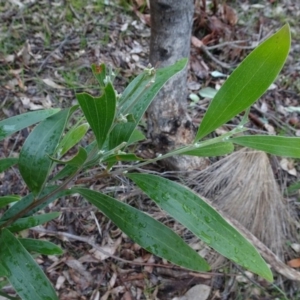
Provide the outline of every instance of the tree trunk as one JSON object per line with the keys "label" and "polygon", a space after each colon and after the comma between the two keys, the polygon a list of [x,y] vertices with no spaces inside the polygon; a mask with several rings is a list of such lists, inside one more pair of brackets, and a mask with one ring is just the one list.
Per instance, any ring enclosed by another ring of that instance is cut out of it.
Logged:
{"label": "tree trunk", "polygon": [[[168,81],[168,82],[161,91],[148,109],[148,135],[152,140],[158,152],[163,153],[167,152],[180,146],[192,143],[195,135],[195,128],[190,117],[187,113],[187,84],[187,68]],[[170,65],[182,58],[189,57],[192,25],[193,21],[194,0],[150,0],[151,22],[150,57],[150,63],[156,67],[162,67]],[[179,156],[168,160],[167,163],[173,169],[180,170],[201,169],[207,165],[205,160],[193,157]]]}

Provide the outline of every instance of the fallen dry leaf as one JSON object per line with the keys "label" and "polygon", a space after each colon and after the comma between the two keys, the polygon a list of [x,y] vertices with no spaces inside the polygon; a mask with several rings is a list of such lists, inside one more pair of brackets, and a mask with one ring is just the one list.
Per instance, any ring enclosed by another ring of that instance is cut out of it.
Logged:
{"label": "fallen dry leaf", "polygon": [[248,271],[246,271],[245,274],[247,276],[241,275],[236,276],[236,278],[237,282],[241,283],[245,283],[249,282],[249,279],[252,279],[254,276],[254,274]]}
{"label": "fallen dry leaf", "polygon": [[293,244],[292,242],[291,247],[294,251],[299,253],[300,251],[300,244],[294,243]]}
{"label": "fallen dry leaf", "polygon": [[265,126],[264,127],[268,132],[269,134],[274,135],[276,134],[276,132],[273,126],[267,123],[263,125]]}
{"label": "fallen dry leaf", "polygon": [[0,57],[0,61],[3,61],[7,63],[11,63],[15,61],[15,56],[14,54],[10,54],[3,57]]}
{"label": "fallen dry leaf", "polygon": [[149,5],[148,1],[144,0],[135,0],[136,5],[137,3],[138,8],[143,6],[147,6],[149,9]]}
{"label": "fallen dry leaf", "polygon": [[28,41],[26,41],[21,53],[22,60],[24,65],[28,66],[30,62],[31,52],[32,54],[31,49],[31,47]]}
{"label": "fallen dry leaf", "polygon": [[68,259],[70,260],[66,260],[65,264],[66,263],[69,267],[73,269],[77,272],[81,274],[87,281],[91,282],[93,280],[91,275],[90,272],[86,271],[86,267],[81,263],[77,260],[73,259]]}
{"label": "fallen dry leaf", "polygon": [[58,275],[58,279],[57,277],[55,288],[58,290],[62,287],[66,279],[64,276],[60,275],[59,277]]}
{"label": "fallen dry leaf", "polygon": [[126,291],[122,298],[122,300],[132,300],[132,298],[130,292],[127,291],[127,293]]}
{"label": "fallen dry leaf", "polygon": [[184,296],[180,297],[173,298],[173,300],[204,300],[208,299],[209,296],[211,291],[211,287],[203,284],[200,284],[196,285],[187,291],[187,292]]}
{"label": "fallen dry leaf", "polygon": [[42,79],[45,84],[53,88],[58,89],[64,89],[65,87],[61,85],[56,84],[54,81],[48,78],[44,79]]}
{"label": "fallen dry leaf", "polygon": [[191,57],[190,64],[191,68],[195,74],[198,78],[203,79],[207,78],[209,73],[209,68],[205,62],[201,59],[199,59],[196,57]]}
{"label": "fallen dry leaf", "polygon": [[134,11],[135,13],[142,23],[150,27],[151,27],[151,18],[150,14],[142,14],[141,12],[136,9],[134,9]]}
{"label": "fallen dry leaf", "polygon": [[226,4],[224,4],[222,8],[222,19],[227,23],[233,26],[234,25],[237,23],[238,19],[236,11],[231,7]]}
{"label": "fallen dry leaf", "polygon": [[[112,295],[116,295],[118,296],[119,294],[124,292],[125,288],[124,286],[119,286],[111,290],[108,290],[101,298],[101,300],[105,300],[109,299],[109,297],[112,293]],[[117,299],[113,297],[112,297],[112,299]]]}
{"label": "fallen dry leaf", "polygon": [[128,29],[128,25],[129,25],[127,22],[123,24],[120,29],[122,32],[126,31]]}
{"label": "fallen dry leaf", "polygon": [[221,127],[219,128],[218,128],[215,130],[216,134],[220,136],[224,134],[228,133],[228,130],[222,127]]}
{"label": "fallen dry leaf", "polygon": [[299,268],[300,266],[300,258],[296,258],[298,259],[293,259],[287,262],[288,265],[293,268]]}
{"label": "fallen dry leaf", "polygon": [[196,37],[194,36],[192,36],[191,41],[194,46],[198,48],[201,48],[203,45],[202,41]]}
{"label": "fallen dry leaf", "polygon": [[89,252],[96,258],[102,261],[106,259],[115,253],[116,250],[121,243],[122,239],[122,237],[120,237],[111,245],[106,245],[98,248],[99,250],[93,249]]}
{"label": "fallen dry leaf", "polygon": [[265,113],[268,111],[268,106],[266,102],[264,101],[263,100],[260,108],[260,110]]}
{"label": "fallen dry leaf", "polygon": [[292,161],[287,160],[289,159],[283,158],[280,162],[280,166],[283,170],[287,172],[291,175],[293,176],[297,176],[297,172],[294,166],[294,162]]}

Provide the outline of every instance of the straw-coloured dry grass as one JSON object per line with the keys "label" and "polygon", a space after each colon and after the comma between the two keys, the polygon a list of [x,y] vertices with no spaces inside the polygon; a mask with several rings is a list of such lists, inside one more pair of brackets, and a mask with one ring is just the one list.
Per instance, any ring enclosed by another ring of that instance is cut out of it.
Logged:
{"label": "straw-coloured dry grass", "polygon": [[198,194],[211,200],[214,205],[227,215],[231,216],[245,227],[282,259],[286,249],[287,241],[296,237],[296,219],[291,213],[291,209],[282,194],[274,176],[268,156],[264,152],[251,150],[245,148],[226,157],[202,171],[189,175],[189,184]]}

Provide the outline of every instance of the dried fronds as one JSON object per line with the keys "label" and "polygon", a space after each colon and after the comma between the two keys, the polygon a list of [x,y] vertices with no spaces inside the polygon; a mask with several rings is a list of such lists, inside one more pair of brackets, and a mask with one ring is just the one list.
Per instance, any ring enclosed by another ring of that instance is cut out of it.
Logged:
{"label": "dried fronds", "polygon": [[296,231],[295,219],[291,214],[287,201],[283,197],[275,178],[267,155],[263,152],[251,150],[245,148],[228,156],[204,170],[190,175],[188,179],[188,185],[201,195],[211,200],[220,210],[240,223],[268,247],[278,256],[282,258],[285,251],[286,241],[295,237]]}

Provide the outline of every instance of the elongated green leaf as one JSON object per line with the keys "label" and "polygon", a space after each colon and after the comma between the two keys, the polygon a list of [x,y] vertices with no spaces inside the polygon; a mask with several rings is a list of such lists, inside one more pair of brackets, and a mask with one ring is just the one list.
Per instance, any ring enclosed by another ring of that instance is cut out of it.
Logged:
{"label": "elongated green leaf", "polygon": [[146,138],[145,136],[140,130],[136,129],[132,132],[132,134],[129,140],[128,141],[128,145],[130,145],[142,140],[145,140]]}
{"label": "elongated green leaf", "polygon": [[107,163],[106,169],[111,169],[113,165],[120,161],[139,161],[143,161],[143,159],[138,157],[135,154],[129,153],[125,154],[114,155],[110,156],[102,160],[102,162]]}
{"label": "elongated green leaf", "polygon": [[132,134],[144,113],[154,98],[162,87],[170,78],[183,69],[186,65],[188,59],[181,59],[173,65],[157,70],[155,74],[148,74],[146,71],[135,78],[128,86],[123,93],[119,103],[120,108],[119,113],[125,116],[127,114],[132,114],[134,121],[123,124],[117,124],[112,131],[110,136],[109,143],[110,150],[111,149],[115,148],[123,142],[128,142]]}
{"label": "elongated green leaf", "polygon": [[[26,214],[25,216],[30,216],[43,209],[47,206],[52,202],[57,199],[61,197],[64,197],[72,194],[71,191],[72,190],[66,189],[68,190],[63,190],[56,193],[51,196],[44,202],[37,206]],[[46,187],[41,193],[39,199],[43,197],[43,195],[46,195],[46,192],[44,192],[48,189]]]}
{"label": "elongated green leaf", "polygon": [[158,176],[146,174],[126,174],[131,179],[153,200],[163,209],[211,247],[221,254],[253,272],[272,282],[272,273],[260,255],[251,243],[246,240],[237,230],[226,222],[219,213],[214,210],[211,206],[189,189],[177,183]]}
{"label": "elongated green leaf", "polygon": [[206,87],[204,88],[199,91],[199,95],[202,97],[207,98],[214,98],[217,93],[217,90],[210,87]]}
{"label": "elongated green leaf", "polygon": [[243,136],[230,139],[233,143],[247,147],[255,149],[264,151],[268,153],[276,155],[296,158],[300,158],[300,138],[296,137],[289,137],[273,136],[257,135],[252,136]]}
{"label": "elongated green leaf", "polygon": [[[8,275],[9,273],[5,268],[4,266],[0,264],[0,277],[4,277]],[[1,284],[0,287],[2,288]]]}
{"label": "elongated green leaf", "polygon": [[20,297],[24,300],[58,300],[58,298],[53,287],[39,266],[18,240],[14,236],[9,230],[5,229],[1,232],[0,241],[0,257],[1,265],[8,271],[6,276]]}
{"label": "elongated green leaf", "polygon": [[4,159],[0,159],[0,173],[5,171],[5,170],[18,163],[18,158],[6,158]]}
{"label": "elongated green leaf", "polygon": [[34,252],[45,255],[59,255],[63,254],[63,252],[61,248],[53,243],[52,243],[48,241],[34,239],[24,238],[20,238],[19,241],[28,252]]}
{"label": "elongated green leaf", "polygon": [[27,127],[32,125],[45,119],[52,115],[57,113],[60,109],[50,109],[46,110],[42,110],[25,113],[20,115],[16,116],[0,121],[0,141],[12,134]]}
{"label": "elongated green leaf", "polygon": [[7,228],[12,232],[17,232],[30,228],[43,224],[53,219],[57,218],[60,214],[61,213],[55,212],[51,213],[34,216],[32,216],[24,218],[19,219],[16,221],[11,225]]}
{"label": "elongated green leaf", "polygon": [[75,107],[66,109],[54,115],[43,121],[38,125],[35,128],[28,137],[25,142],[20,153],[19,162],[19,169],[22,176],[27,185],[33,194],[36,195],[40,192],[47,178],[52,162],[49,156],[53,154],[58,144],[70,114],[74,111]]}
{"label": "elongated green leaf", "polygon": [[54,181],[62,179],[71,175],[71,174],[75,174],[75,173],[78,169],[78,168],[73,166],[67,165],[57,173],[50,181],[50,182],[54,182]]}
{"label": "elongated green leaf", "polygon": [[[54,182],[55,181],[69,176],[76,173],[75,172],[78,170],[78,167],[74,167],[74,166],[67,165],[54,176],[50,181],[50,182]],[[93,141],[93,142],[84,148],[84,149],[87,153],[89,155],[92,150],[93,149],[94,149],[97,144],[96,141]],[[88,166],[85,166],[85,168],[88,168]]]}
{"label": "elongated green leaf", "polygon": [[60,160],[50,157],[51,159],[52,160],[58,163],[63,164],[69,165],[74,167],[78,167],[82,166],[85,162],[87,158],[87,153],[84,148],[80,147],[76,155],[72,158],[68,160]]}
{"label": "elongated green leaf", "polygon": [[89,125],[86,123],[82,124],[77,127],[74,127],[69,130],[60,143],[58,147],[58,152],[59,156],[63,156],[69,150],[79,142],[84,136],[88,130],[89,129]]}
{"label": "elongated green leaf", "polygon": [[253,104],[268,88],[278,75],[283,66],[288,54],[290,46],[290,30],[288,25],[284,25],[280,30],[265,41],[249,54],[246,58],[229,77],[218,92],[212,101],[202,121],[196,136],[195,140],[199,140],[228,121],[235,116]]}
{"label": "elongated green leaf", "polygon": [[6,196],[0,197],[0,208],[1,208],[7,205],[7,204],[19,201],[21,197],[17,195],[10,195]]}
{"label": "elongated green leaf", "polygon": [[142,161],[143,159],[136,156],[135,154],[131,153],[126,153],[128,154],[124,154],[114,155],[109,157],[103,160],[103,162],[112,162],[114,163],[120,161]]}
{"label": "elongated green leaf", "polygon": [[112,149],[116,147],[127,140],[127,142],[130,138],[131,134],[135,128],[136,126],[136,124],[132,122],[130,123],[120,124],[116,124],[111,133],[109,139],[109,149]]}
{"label": "elongated green leaf", "polygon": [[[28,207],[34,202],[37,201],[32,193],[30,193],[24,197],[15,204],[8,209],[2,216],[0,219],[0,222],[5,221],[13,217]],[[66,196],[72,194],[68,188],[67,190],[63,190],[53,194],[49,199],[32,210],[28,212],[25,216],[30,216],[32,215],[43,208],[56,199],[60,197]],[[54,191],[58,187],[56,186],[49,186],[44,189],[40,194],[40,198],[42,198],[48,195]]]}
{"label": "elongated green leaf", "polygon": [[[146,90],[149,90],[152,85],[157,81],[157,72],[162,69],[154,70],[146,70],[141,74],[136,77],[126,88],[122,94],[119,100],[119,113],[124,115],[124,116],[128,114],[132,114],[132,118],[134,119],[134,115],[132,113],[134,107],[144,95]],[[165,80],[169,80],[167,79],[165,78]]]}
{"label": "elongated green leaf", "polygon": [[95,135],[99,149],[101,149],[113,124],[115,116],[116,110],[116,97],[114,89],[111,83],[108,83],[105,87],[103,91],[103,95],[100,97],[94,97],[89,94],[85,93],[77,94],[76,96],[79,103],[87,120],[91,127]]}
{"label": "elongated green leaf", "polygon": [[232,143],[226,142],[221,142],[223,143],[218,143],[202,147],[200,147],[180,154],[187,155],[198,156],[202,156],[211,157],[224,155],[230,153],[234,150],[234,147]]}
{"label": "elongated green leaf", "polygon": [[[0,222],[5,221],[11,218],[16,215],[20,212],[22,211],[35,201],[34,195],[31,193],[25,196],[15,204],[12,206],[6,211],[5,212],[0,219]],[[44,196],[53,191],[58,187],[56,186],[51,186],[53,187],[48,187],[44,189],[43,194],[42,192],[41,197]]]}
{"label": "elongated green leaf", "polygon": [[200,256],[182,240],[182,239],[166,226],[160,223],[146,214],[132,207],[106,195],[88,189],[80,188],[74,188],[73,191],[80,194],[98,208],[120,228],[123,232],[148,251],[160,257],[162,257],[176,264],[192,270],[199,271],[209,270],[209,266],[204,259]]}

